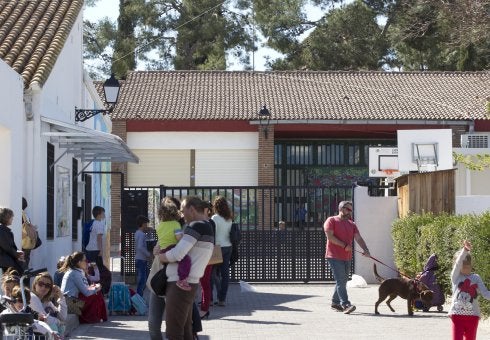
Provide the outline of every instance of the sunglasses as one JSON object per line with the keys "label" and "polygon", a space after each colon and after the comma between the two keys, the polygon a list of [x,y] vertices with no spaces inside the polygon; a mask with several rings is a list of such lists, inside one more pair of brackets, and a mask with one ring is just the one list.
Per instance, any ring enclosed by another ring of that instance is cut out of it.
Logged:
{"label": "sunglasses", "polygon": [[48,289],[49,289],[53,286],[52,285],[51,283],[47,283],[40,281],[38,281],[37,284],[39,287],[44,287]]}

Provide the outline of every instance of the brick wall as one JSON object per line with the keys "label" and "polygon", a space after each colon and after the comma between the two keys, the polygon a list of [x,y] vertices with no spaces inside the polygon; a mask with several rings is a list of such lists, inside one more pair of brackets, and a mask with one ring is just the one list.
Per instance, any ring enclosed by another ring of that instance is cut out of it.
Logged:
{"label": "brick wall", "polygon": [[452,129],[452,144],[453,148],[457,148],[461,147],[461,136],[462,134],[466,134],[468,131],[468,126],[457,125],[455,126],[450,126],[448,127]]}
{"label": "brick wall", "polygon": [[[111,177],[111,220],[110,243],[110,248],[112,253],[116,252],[119,254],[121,246],[121,179],[119,175],[113,174]],[[116,120],[112,124],[112,134],[119,136],[123,141],[127,142],[127,134],[126,121]],[[124,185],[127,185],[127,163],[118,163],[114,162],[111,167],[111,171],[116,172],[122,172],[124,175]]]}
{"label": "brick wall", "polygon": [[[269,126],[266,139],[262,127],[258,126],[259,136],[258,161],[258,186],[274,186],[274,126]],[[270,229],[274,227],[274,206],[271,205],[273,201],[270,196],[274,193],[266,189],[262,194],[262,190],[258,194],[258,207],[259,209],[258,214],[259,228],[266,229]]]}

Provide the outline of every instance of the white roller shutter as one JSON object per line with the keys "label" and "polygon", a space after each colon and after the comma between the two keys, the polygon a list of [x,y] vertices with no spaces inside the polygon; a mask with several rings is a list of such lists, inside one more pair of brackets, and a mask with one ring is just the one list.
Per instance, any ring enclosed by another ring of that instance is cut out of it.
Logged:
{"label": "white roller shutter", "polygon": [[190,150],[163,150],[153,149],[151,150],[132,150],[139,158],[139,164],[128,163],[128,186],[156,186],[160,185],[173,186],[190,186]]}
{"label": "white roller shutter", "polygon": [[195,181],[195,186],[256,186],[258,183],[257,169],[258,165],[258,154],[256,149],[213,150],[212,149],[202,150],[196,150],[195,157],[196,168]]}

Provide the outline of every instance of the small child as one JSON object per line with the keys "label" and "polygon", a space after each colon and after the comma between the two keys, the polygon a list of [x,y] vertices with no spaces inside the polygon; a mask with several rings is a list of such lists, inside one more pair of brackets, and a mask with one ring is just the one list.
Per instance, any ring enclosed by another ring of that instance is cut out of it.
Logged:
{"label": "small child", "polygon": [[468,252],[472,249],[470,241],[463,240],[463,249],[455,255],[456,259],[451,273],[452,291],[453,294],[451,307],[448,313],[452,322],[452,339],[455,340],[475,340],[480,316],[480,310],[478,300],[478,292],[486,299],[490,299],[490,292],[486,287],[478,274],[472,273],[471,256]]}
{"label": "small child", "polygon": [[140,215],[136,219],[136,223],[138,228],[135,233],[134,237],[135,243],[135,264],[137,276],[137,293],[142,297],[145,287],[149,272],[148,267],[148,259],[150,259],[152,254],[147,248],[146,240],[146,236],[145,232],[148,227],[149,220],[146,216]]}
{"label": "small child", "polygon": [[[178,221],[180,217],[179,212],[175,204],[172,201],[164,200],[159,209],[159,218],[161,222],[156,229],[158,237],[158,243],[161,249],[160,253],[164,253],[169,250],[172,249],[183,236],[183,231],[179,222]],[[185,255],[178,263],[178,272],[179,280],[175,283],[179,288],[189,292],[192,289],[187,280],[191,267],[191,259],[189,255]]]}

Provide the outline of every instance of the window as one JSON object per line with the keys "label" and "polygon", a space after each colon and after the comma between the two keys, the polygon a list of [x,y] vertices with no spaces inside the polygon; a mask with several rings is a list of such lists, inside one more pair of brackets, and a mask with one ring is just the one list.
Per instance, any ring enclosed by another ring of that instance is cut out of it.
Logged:
{"label": "window", "polygon": [[46,230],[46,239],[50,240],[54,239],[54,196],[55,190],[54,186],[55,180],[55,170],[54,166],[55,156],[55,149],[54,145],[48,142],[47,145],[47,195],[46,199],[47,205]]}

